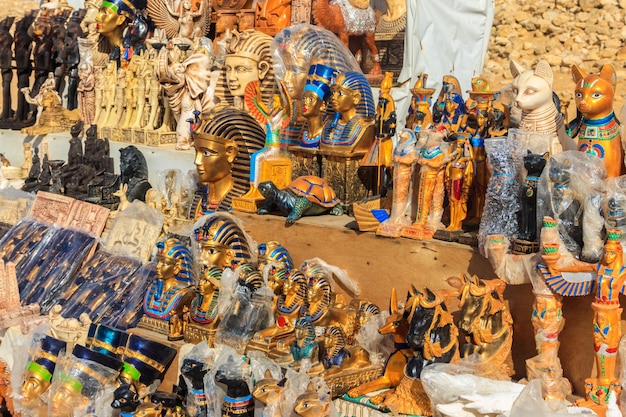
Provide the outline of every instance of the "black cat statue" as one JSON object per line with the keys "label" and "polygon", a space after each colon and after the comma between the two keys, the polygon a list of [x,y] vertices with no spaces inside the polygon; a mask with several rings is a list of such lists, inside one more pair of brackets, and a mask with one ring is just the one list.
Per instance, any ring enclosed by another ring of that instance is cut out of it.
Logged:
{"label": "black cat statue", "polygon": [[529,150],[527,154],[523,159],[527,174],[525,178],[521,192],[519,219],[519,229],[518,236],[513,243],[513,252],[523,254],[536,253],[539,249],[539,245],[537,237],[537,188],[540,177],[547,163],[548,153],[540,154],[534,154]]}

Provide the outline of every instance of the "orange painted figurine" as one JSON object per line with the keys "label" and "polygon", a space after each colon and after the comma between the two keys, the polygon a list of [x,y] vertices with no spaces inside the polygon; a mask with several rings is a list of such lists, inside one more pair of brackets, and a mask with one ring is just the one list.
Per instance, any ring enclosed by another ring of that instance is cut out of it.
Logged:
{"label": "orange painted figurine", "polygon": [[[554,245],[544,248],[543,260],[546,266],[540,265],[540,269],[544,275],[548,285],[557,293],[566,296],[581,296],[593,293],[595,297],[591,307],[594,312],[593,324],[594,332],[593,336],[596,359],[597,376],[585,380],[587,399],[583,405],[592,409],[602,415],[606,412],[610,391],[614,391],[619,394],[621,387],[619,379],[615,372],[620,336],[620,325],[622,309],[620,305],[619,294],[624,292],[624,284],[626,280],[626,269],[623,264],[623,252],[620,240],[621,233],[617,230],[609,230],[602,260],[597,264],[591,264],[579,261],[574,261],[568,266],[561,267],[557,265],[560,258],[557,247],[555,251]],[[564,272],[590,273],[588,279],[581,277],[571,281],[560,273]]]}
{"label": "orange painted figurine", "polygon": [[578,150],[596,155],[604,160],[607,171],[607,177],[616,177],[621,175],[625,172],[624,165],[624,153],[621,142],[620,124],[613,111],[613,102],[616,86],[616,69],[610,64],[604,64],[601,69],[599,74],[588,74],[576,65],[572,67],[573,78],[576,83],[575,94],[575,100],[577,108],[582,115],[580,123],[576,124],[571,134],[578,137]]}

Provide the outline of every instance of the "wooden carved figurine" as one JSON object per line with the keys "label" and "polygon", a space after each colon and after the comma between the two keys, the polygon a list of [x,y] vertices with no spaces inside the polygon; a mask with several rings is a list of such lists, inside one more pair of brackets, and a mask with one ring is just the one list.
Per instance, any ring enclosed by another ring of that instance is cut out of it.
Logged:
{"label": "wooden carved figurine", "polygon": [[258,30],[273,36],[282,29],[291,25],[291,0],[263,0],[258,2],[257,1],[255,21],[254,27]]}
{"label": "wooden carved figurine", "polygon": [[157,276],[146,293],[143,304],[144,312],[148,318],[166,322],[169,321],[169,326],[159,326],[160,331],[167,330],[168,340],[181,340],[183,336],[182,322],[183,306],[189,306],[193,298],[193,290],[191,286],[195,279],[192,268],[192,258],[189,249],[185,247],[183,243],[174,238],[169,238],[158,243],[157,266]]}
{"label": "wooden carved figurine", "polygon": [[552,135],[548,149],[543,149],[552,155],[562,151],[576,149],[576,144],[565,132],[562,115],[554,103],[552,90],[553,74],[551,67],[546,61],[540,60],[534,70],[527,70],[513,60],[510,64],[511,72],[515,78],[513,82],[513,91],[516,95],[515,100],[515,106],[521,109],[522,113],[519,129],[525,131]]}
{"label": "wooden carved figurine", "polygon": [[2,91],[3,105],[2,112],[0,116],[0,120],[5,121],[11,117],[11,82],[13,77],[12,64],[12,47],[14,42],[14,38],[9,31],[13,24],[15,17],[7,17],[0,22],[0,70],[2,77]]}
{"label": "wooden carved figurine", "polygon": [[613,102],[616,86],[616,69],[610,64],[604,64],[600,70],[600,74],[588,74],[576,65],[572,65],[572,73],[576,86],[574,95],[577,108],[582,116],[576,132],[572,132],[572,136],[578,138],[578,149],[583,152],[593,154],[604,160],[607,173],[607,177],[617,177],[625,172],[624,163],[624,152],[622,148],[620,124],[613,111]]}
{"label": "wooden carved figurine", "polygon": [[[547,268],[543,268],[544,276],[548,285],[557,293],[564,296],[581,296],[593,293],[594,299],[591,306],[594,313],[593,322],[593,335],[596,364],[597,376],[585,379],[587,398],[582,404],[593,409],[602,415],[606,412],[608,399],[611,391],[620,392],[621,386],[615,369],[620,338],[620,325],[622,309],[620,305],[619,294],[624,292],[624,284],[626,280],[626,269],[623,265],[623,250],[620,241],[621,233],[617,230],[609,230],[601,261],[596,264],[589,264],[581,261],[573,260],[566,266],[557,265],[560,258],[558,251],[558,244],[554,244],[544,250],[543,260]],[[568,281],[562,272],[588,272],[588,279],[579,279],[575,281]]]}

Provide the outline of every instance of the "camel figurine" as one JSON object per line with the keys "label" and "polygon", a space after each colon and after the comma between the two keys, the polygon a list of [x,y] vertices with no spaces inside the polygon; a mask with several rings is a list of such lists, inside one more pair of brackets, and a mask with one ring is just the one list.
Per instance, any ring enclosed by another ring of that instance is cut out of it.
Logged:
{"label": "camel figurine", "polygon": [[[337,35],[345,46],[349,48],[349,41],[350,37],[359,37],[364,40],[361,42],[369,49],[373,63],[373,66],[369,73],[371,75],[382,75],[379,52],[374,39],[374,34],[376,25],[374,12],[368,0],[340,0],[331,3],[329,0],[313,0],[312,7],[312,13],[314,24],[324,28]],[[362,51],[360,48],[355,55],[357,61],[361,64],[362,58]]]}

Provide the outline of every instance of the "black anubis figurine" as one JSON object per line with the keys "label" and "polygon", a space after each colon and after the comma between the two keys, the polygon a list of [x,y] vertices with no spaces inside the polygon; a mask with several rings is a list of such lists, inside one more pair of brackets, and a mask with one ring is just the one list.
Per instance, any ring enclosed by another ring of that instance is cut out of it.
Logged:
{"label": "black anubis figurine", "polygon": [[548,154],[534,154],[530,150],[524,158],[524,166],[527,173],[522,189],[518,239],[533,242],[537,241],[537,186],[540,177],[547,163]]}
{"label": "black anubis figurine", "polygon": [[67,69],[66,60],[66,31],[67,12],[64,11],[53,16],[50,22],[50,36],[52,39],[51,58],[55,82],[55,90],[61,94],[65,90],[65,77]]}
{"label": "black anubis figurine", "polygon": [[8,17],[0,22],[0,69],[2,76],[2,86],[3,108],[0,120],[5,121],[12,117],[11,104],[11,82],[13,77],[12,60],[12,47],[14,40],[9,31],[12,26],[15,19],[14,17]]}
{"label": "black anubis figurine", "polygon": [[0,123],[0,127],[9,128],[9,127],[19,129],[22,121],[28,119],[30,108],[21,89],[29,86],[31,74],[33,69],[31,62],[32,45],[33,39],[29,32],[29,30],[35,18],[34,12],[32,12],[17,22],[14,34],[14,51],[17,79],[17,109],[14,115],[14,119],[5,125]]}
{"label": "black anubis figurine", "polygon": [[226,368],[229,370],[218,369],[215,376],[215,381],[226,386],[226,395],[222,407],[222,417],[254,417],[255,402],[250,393],[247,382],[238,375],[237,376],[236,366],[231,356],[228,362],[232,364]]}
{"label": "black anubis figurine", "polygon": [[79,81],[78,72],[78,66],[80,62],[80,57],[78,43],[78,39],[83,37],[83,31],[80,24],[86,12],[85,8],[80,10],[73,12],[67,23],[65,39],[63,63],[66,68],[68,79],[67,104],[66,107],[69,111],[78,108],[78,101],[77,90]]}

